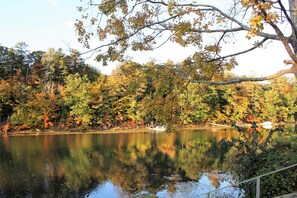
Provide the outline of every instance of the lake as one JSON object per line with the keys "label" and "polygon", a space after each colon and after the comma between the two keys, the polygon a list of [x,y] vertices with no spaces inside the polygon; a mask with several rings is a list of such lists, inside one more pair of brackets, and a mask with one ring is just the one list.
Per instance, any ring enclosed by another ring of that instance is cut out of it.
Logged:
{"label": "lake", "polygon": [[99,134],[91,135],[53,135],[22,137],[0,137],[0,197],[127,197],[131,196],[136,197],[150,196],[165,197],[203,197],[205,192],[228,185],[232,179],[232,175],[228,174],[228,166],[224,161],[232,154],[218,142],[223,139],[230,139],[238,134],[231,129],[209,130],[196,130],[173,133],[148,132],[140,133]]}

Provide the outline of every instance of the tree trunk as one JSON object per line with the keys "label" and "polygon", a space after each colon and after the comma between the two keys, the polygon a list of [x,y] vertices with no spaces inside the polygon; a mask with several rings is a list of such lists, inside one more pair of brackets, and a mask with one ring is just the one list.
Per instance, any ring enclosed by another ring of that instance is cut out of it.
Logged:
{"label": "tree trunk", "polygon": [[[292,32],[291,37],[295,40],[297,37],[297,0],[289,0],[289,4],[290,16],[293,23]],[[297,80],[297,63],[292,65],[293,72]],[[293,43],[291,42],[292,47],[296,55],[297,51],[297,43],[295,42]],[[295,130],[297,133],[297,112],[294,113],[295,126]],[[297,99],[296,97],[295,104],[296,106],[297,104]]]}
{"label": "tree trunk", "polygon": [[[297,37],[297,0],[289,0],[289,4],[290,16],[293,23],[294,27],[292,27],[292,33],[290,37],[294,39],[296,39]],[[297,43],[295,42],[290,44],[292,45],[292,46],[296,55],[297,52]],[[297,77],[295,73],[296,79]]]}
{"label": "tree trunk", "polygon": [[291,18],[294,24],[296,24],[297,20],[297,9],[296,11],[297,5],[297,0],[289,0],[289,9],[291,12],[290,11]]}

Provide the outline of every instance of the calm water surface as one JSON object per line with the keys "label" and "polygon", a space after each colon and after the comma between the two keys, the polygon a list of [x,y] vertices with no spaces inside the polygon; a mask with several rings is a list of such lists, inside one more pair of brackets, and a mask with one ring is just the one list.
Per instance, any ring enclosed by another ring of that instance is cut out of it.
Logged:
{"label": "calm water surface", "polygon": [[158,197],[200,197],[204,193],[228,185],[232,177],[225,172],[228,168],[225,160],[232,154],[222,147],[218,142],[224,138],[229,140],[237,134],[228,130],[213,131],[209,130],[197,130],[169,134],[149,132],[145,133],[135,133],[84,135],[68,135],[0,138],[0,197],[131,197],[141,197],[145,195],[154,195]]}

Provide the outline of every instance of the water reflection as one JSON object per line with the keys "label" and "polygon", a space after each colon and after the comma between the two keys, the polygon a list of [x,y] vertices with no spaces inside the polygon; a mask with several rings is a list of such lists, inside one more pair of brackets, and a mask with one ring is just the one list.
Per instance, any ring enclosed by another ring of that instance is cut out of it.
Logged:
{"label": "water reflection", "polygon": [[152,194],[162,197],[170,196],[177,197],[181,194],[197,195],[207,191],[227,185],[228,175],[217,171],[226,169],[224,161],[226,156],[231,154],[217,142],[223,138],[230,139],[235,135],[232,131],[223,130],[221,131],[190,131],[170,134],[162,133],[140,133],[96,135],[72,135],[25,137],[12,137],[0,139],[0,197],[14,197],[18,196],[49,197],[95,197],[107,195],[111,197],[126,197],[132,195]]}

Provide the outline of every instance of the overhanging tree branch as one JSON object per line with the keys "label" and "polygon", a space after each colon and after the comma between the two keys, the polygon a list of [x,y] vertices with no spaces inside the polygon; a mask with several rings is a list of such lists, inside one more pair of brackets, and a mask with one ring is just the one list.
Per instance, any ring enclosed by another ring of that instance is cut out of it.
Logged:
{"label": "overhanging tree branch", "polygon": [[[190,30],[194,32],[205,33],[210,33],[225,32],[229,32],[246,31],[250,31],[251,28],[246,25],[245,25],[234,17],[233,17],[230,15],[229,15],[220,9],[214,6],[206,4],[176,4],[173,6],[180,7],[193,7],[197,8],[201,7],[201,9],[196,9],[196,11],[206,11],[206,10],[202,8],[208,8],[207,11],[213,11],[217,12],[222,16],[233,22],[239,26],[240,27],[235,28],[223,29],[206,30],[198,29],[192,29]],[[265,33],[266,32],[261,32],[257,35],[268,39],[276,40],[280,40],[277,35],[273,34]],[[147,2],[153,3],[156,4],[161,4],[165,6],[169,6],[166,3],[158,1],[147,0]]]}
{"label": "overhanging tree branch", "polygon": [[[182,4],[174,3],[173,6],[176,7],[189,7],[193,8],[192,12],[203,11],[210,11],[219,13],[222,16],[236,24],[238,27],[233,28],[219,29],[197,29],[193,27],[188,32],[205,33],[219,33],[219,32],[223,33],[243,31],[250,31],[250,27],[244,24],[235,18],[215,6],[206,4],[198,4],[188,3]],[[128,40],[142,30],[158,25],[162,25],[163,29],[157,28],[154,30],[167,31],[175,31],[175,29],[168,26],[164,24],[175,19],[182,15],[178,14],[177,15],[164,20],[152,22],[152,23],[139,28],[133,33],[131,33],[127,36],[119,37],[115,42],[111,42],[107,44],[102,45],[92,49],[84,53],[89,53],[97,50],[107,46],[115,45],[121,41]],[[145,0],[135,3],[132,8],[128,13],[130,13],[134,10],[136,6],[147,3],[152,4],[159,4],[157,5],[168,7],[169,4],[162,1]],[[270,34],[263,32],[259,32],[258,36],[274,40],[279,40],[278,35]],[[102,5],[110,2],[108,1],[100,4],[91,4],[94,5]],[[116,0],[116,4],[120,4]],[[168,41],[170,39],[165,39]],[[151,48],[154,49],[154,47]]]}
{"label": "overhanging tree branch", "polygon": [[[226,13],[225,9],[211,3],[205,4],[197,2],[193,0],[177,1],[163,0],[133,0],[129,1],[119,0],[98,0],[102,4],[97,4],[99,9],[100,14],[106,18],[106,23],[100,24],[96,23],[91,24],[98,32],[98,37],[101,43],[96,47],[84,53],[98,51],[97,61],[108,61],[123,60],[124,54],[130,50],[147,51],[155,49],[169,41],[174,42],[184,47],[191,46],[198,46],[200,50],[193,52],[192,57],[185,60],[185,62],[189,61],[189,65],[182,67],[187,73],[186,77],[190,76],[194,79],[204,78],[219,77],[227,70],[232,69],[236,64],[236,60],[231,58],[249,52],[258,48],[268,40],[277,40],[281,42],[294,64],[290,70],[283,70],[271,76],[251,79],[239,79],[231,80],[228,84],[246,81],[260,81],[274,78],[285,73],[294,73],[297,77],[297,59],[296,55],[297,47],[296,29],[297,25],[297,21],[293,16],[292,3],[286,8],[281,0],[270,1],[266,0],[253,1],[247,0],[243,1],[239,0],[234,1],[234,4],[230,4],[232,10]],[[220,41],[228,42],[231,35],[235,36],[237,32],[247,32],[247,39],[254,37],[262,37],[262,40],[248,49],[238,49],[230,54],[222,55],[223,51],[221,49],[222,45]],[[87,44],[91,36],[86,30],[82,21],[78,21],[76,25],[80,41]],[[278,19],[284,15],[285,21],[294,33],[289,36],[285,36],[284,21]],[[205,34],[212,34],[216,40],[219,35],[219,42],[203,40]],[[273,33],[269,32],[268,26],[272,27]],[[87,21],[86,15],[83,15],[82,20]],[[291,2],[297,3],[297,0],[287,0]],[[218,82],[210,82],[210,84],[221,84]],[[166,38],[159,41],[161,35]],[[109,12],[104,14],[105,9]],[[92,19],[91,22],[96,21]]]}
{"label": "overhanging tree branch", "polygon": [[290,69],[282,70],[274,74],[267,76],[263,77],[249,78],[237,78],[225,81],[216,82],[212,81],[198,80],[191,79],[182,77],[183,76],[178,76],[184,78],[185,80],[189,80],[190,82],[197,83],[205,84],[210,85],[226,85],[238,83],[245,82],[264,81],[274,79],[278,77],[282,76],[286,74],[290,74],[294,72],[293,71],[291,67]]}
{"label": "overhanging tree branch", "polygon": [[178,17],[178,15],[174,15],[176,16],[173,16],[169,18],[162,21],[156,21],[158,22],[148,24],[140,28],[128,35],[124,37],[120,37],[116,40],[112,42],[98,46],[99,47],[94,48],[80,54],[86,54],[91,52],[96,51],[102,48],[115,45],[122,41],[128,40],[130,38],[134,36],[144,29],[146,28],[150,28],[152,26],[164,23],[167,21],[171,20]]}

